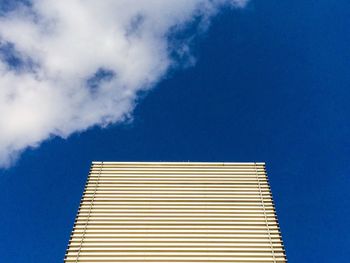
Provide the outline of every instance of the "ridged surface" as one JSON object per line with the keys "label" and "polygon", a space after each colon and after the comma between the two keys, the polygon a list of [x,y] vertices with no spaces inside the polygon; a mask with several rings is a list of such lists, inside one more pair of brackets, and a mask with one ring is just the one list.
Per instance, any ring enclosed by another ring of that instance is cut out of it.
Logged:
{"label": "ridged surface", "polygon": [[198,262],[204,263],[215,262],[219,263],[240,262],[286,262],[286,259],[270,190],[263,163],[139,163],[93,162],[65,258],[65,262],[126,262],[130,263],[147,262],[152,263],[179,262],[183,263]]}

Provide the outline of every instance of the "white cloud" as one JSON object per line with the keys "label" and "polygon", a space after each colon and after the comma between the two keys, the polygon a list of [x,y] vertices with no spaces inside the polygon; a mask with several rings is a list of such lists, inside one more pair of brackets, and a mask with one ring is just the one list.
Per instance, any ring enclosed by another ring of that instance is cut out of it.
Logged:
{"label": "white cloud", "polygon": [[[247,0],[100,0],[33,0],[30,5],[19,5],[14,9],[0,15],[0,166],[5,167],[11,164],[23,150],[29,147],[36,147],[44,140],[52,136],[66,137],[75,132],[83,131],[95,125],[103,126],[125,120],[131,113],[134,107],[135,98],[138,91],[148,89],[155,85],[175,62],[170,55],[172,46],[169,36],[200,17],[203,25],[224,6],[243,7]],[[179,53],[188,49],[184,41],[178,48]]]}

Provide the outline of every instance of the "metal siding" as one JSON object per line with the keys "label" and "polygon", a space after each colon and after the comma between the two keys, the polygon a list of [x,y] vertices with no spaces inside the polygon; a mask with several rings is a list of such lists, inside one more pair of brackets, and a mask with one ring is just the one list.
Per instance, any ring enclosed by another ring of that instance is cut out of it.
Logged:
{"label": "metal siding", "polygon": [[171,262],[175,263],[206,262],[226,263],[231,262],[272,262],[279,263],[286,262],[285,254],[264,163],[176,163],[154,162],[150,163],[122,162],[93,162],[65,257],[65,262],[126,262],[130,263],[147,262],[159,263]]}

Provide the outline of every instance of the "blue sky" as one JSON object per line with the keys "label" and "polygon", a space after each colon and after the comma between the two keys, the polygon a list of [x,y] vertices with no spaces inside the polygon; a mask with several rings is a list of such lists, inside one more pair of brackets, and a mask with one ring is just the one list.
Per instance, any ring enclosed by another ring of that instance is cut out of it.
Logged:
{"label": "blue sky", "polygon": [[9,168],[0,171],[0,200],[1,205],[0,228],[0,262],[62,262],[91,161],[265,161],[289,262],[347,262],[350,242],[349,228],[350,216],[350,190],[349,166],[350,146],[349,106],[350,90],[349,58],[350,46],[349,19],[350,1],[302,1],[297,0],[275,1],[251,1],[244,9],[232,10],[227,8],[213,18],[210,28],[191,44],[196,62],[192,67],[171,69],[152,90],[138,92],[137,103],[132,115],[132,121],[111,125],[103,129],[96,127],[81,133],[75,133],[67,139],[54,137],[42,143],[40,147],[25,151],[17,162]]}

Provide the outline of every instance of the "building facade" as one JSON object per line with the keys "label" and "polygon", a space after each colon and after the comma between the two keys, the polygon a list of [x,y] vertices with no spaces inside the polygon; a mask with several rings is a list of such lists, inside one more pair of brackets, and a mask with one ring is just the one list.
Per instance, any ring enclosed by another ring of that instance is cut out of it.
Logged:
{"label": "building facade", "polygon": [[93,162],[66,253],[65,262],[121,262],[136,263],[140,262],[167,263],[188,263],[195,262],[200,263],[266,262],[285,263],[286,258],[264,163],[193,163],[147,162],[143,163],[113,162]]}

